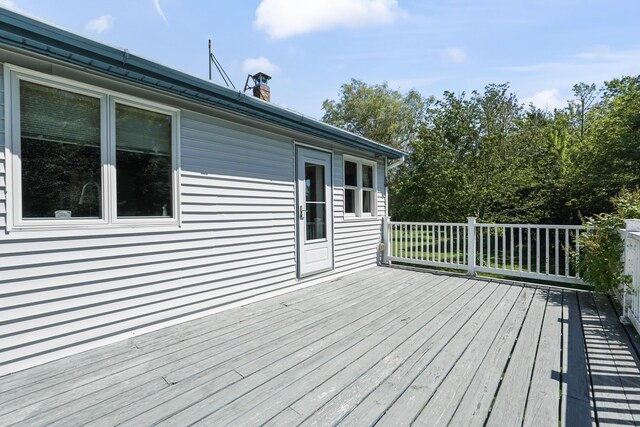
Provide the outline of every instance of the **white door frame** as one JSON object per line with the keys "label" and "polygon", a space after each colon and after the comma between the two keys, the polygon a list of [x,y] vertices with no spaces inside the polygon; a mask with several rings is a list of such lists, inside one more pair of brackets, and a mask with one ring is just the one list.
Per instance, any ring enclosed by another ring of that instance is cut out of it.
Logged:
{"label": "white door frame", "polygon": [[[333,173],[332,169],[333,157],[331,152],[307,147],[295,144],[296,206],[296,243],[297,277],[301,278],[334,269],[334,241],[333,218]],[[314,164],[324,167],[325,230],[325,238],[308,240],[307,235],[308,231],[307,214],[305,169],[307,164]]]}

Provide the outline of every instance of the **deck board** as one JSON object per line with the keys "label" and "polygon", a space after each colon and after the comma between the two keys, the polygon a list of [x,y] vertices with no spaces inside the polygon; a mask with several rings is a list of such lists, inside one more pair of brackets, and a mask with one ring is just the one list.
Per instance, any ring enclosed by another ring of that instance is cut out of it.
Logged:
{"label": "deck board", "polygon": [[486,363],[486,358],[491,356],[490,351],[496,341],[503,335],[505,327],[517,316],[519,298],[523,291],[522,286],[510,286],[509,292],[492,314],[490,318],[477,333],[460,358],[453,363],[451,369],[438,385],[433,394],[424,405],[422,411],[416,418],[414,425],[444,425],[448,423],[461,402],[465,393],[469,389],[475,373],[479,372],[481,366],[485,369],[490,365]]}
{"label": "deck board", "polygon": [[640,361],[608,297],[585,292],[435,273],[422,270],[378,267],[252,304],[225,311],[0,378],[0,425],[19,423],[31,425],[125,425],[178,424],[251,426],[256,425],[485,425],[589,425],[640,424]]}
{"label": "deck board", "polygon": [[545,349],[561,346],[563,314],[563,304],[562,291],[552,290],[549,294],[542,325],[535,364],[532,375],[524,416],[523,425],[528,426],[551,425],[558,422],[561,396],[561,362],[562,352],[550,352]]}
{"label": "deck board", "polygon": [[580,308],[578,304],[578,295],[574,292],[564,292],[563,305],[563,345],[561,417],[562,425],[569,427],[595,425],[595,413],[587,363]]}
{"label": "deck board", "polygon": [[536,292],[524,322],[511,357],[505,370],[503,379],[501,383],[488,419],[487,426],[508,426],[521,424],[524,412],[532,374],[538,351],[538,345],[549,293],[547,289],[538,288]]}
{"label": "deck board", "polygon": [[597,420],[599,425],[603,426],[612,425],[632,425],[634,422],[621,379],[618,374],[615,362],[616,355],[609,345],[607,331],[603,325],[592,294],[580,294],[579,297],[591,380]]}

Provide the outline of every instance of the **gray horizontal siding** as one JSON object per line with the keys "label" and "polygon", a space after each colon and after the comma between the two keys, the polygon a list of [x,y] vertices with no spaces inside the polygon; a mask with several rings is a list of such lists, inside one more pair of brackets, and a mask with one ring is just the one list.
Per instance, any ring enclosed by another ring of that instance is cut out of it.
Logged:
{"label": "gray horizontal siding", "polygon": [[[181,116],[180,228],[127,230],[48,231],[39,233],[10,232],[0,242],[0,375],[156,329],[290,290],[296,284],[295,225],[294,145],[291,139],[197,113],[183,110]],[[334,153],[334,189],[335,275],[376,264],[380,218],[358,221],[344,221],[342,183],[342,153]],[[4,142],[4,115],[0,115],[0,228],[4,234],[6,224]],[[378,214],[384,213],[384,170],[381,164],[378,171]],[[309,278],[306,284],[318,282],[319,278]],[[5,97],[0,95],[0,111]],[[0,90],[4,88],[0,71]]]}
{"label": "gray horizontal siding", "polygon": [[[102,235],[72,236],[65,233],[49,238],[21,238],[17,232],[2,241],[0,255],[0,309],[3,315],[0,321],[0,373],[9,372],[169,324],[201,316],[228,306],[292,286],[295,282],[295,235],[293,165],[293,141],[183,110],[181,129],[181,228],[160,232],[118,232]],[[4,180],[4,163],[0,177]]]}

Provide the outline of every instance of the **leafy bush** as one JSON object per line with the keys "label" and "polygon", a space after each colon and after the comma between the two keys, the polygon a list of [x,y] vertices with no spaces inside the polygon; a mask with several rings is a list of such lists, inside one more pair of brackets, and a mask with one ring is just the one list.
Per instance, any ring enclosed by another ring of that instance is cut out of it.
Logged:
{"label": "leafy bush", "polygon": [[634,191],[624,188],[611,200],[616,209],[616,212],[619,217],[625,219],[640,219],[640,187],[636,187]]}
{"label": "leafy bush", "polygon": [[624,188],[612,200],[616,211],[612,214],[598,214],[583,220],[583,225],[587,228],[586,232],[581,234],[577,240],[581,248],[580,253],[574,253],[574,259],[577,270],[586,283],[591,284],[597,292],[609,292],[621,285],[626,285],[630,284],[630,278],[624,274],[624,241],[620,234],[620,229],[624,227],[624,219],[640,218],[640,189],[636,188],[633,192]]}

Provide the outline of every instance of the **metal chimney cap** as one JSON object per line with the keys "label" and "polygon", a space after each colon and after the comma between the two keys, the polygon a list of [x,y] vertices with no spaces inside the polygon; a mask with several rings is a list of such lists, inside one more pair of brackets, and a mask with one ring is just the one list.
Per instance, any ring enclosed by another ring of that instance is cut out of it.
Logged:
{"label": "metal chimney cap", "polygon": [[260,72],[256,73],[257,74],[252,75],[252,78],[256,84],[267,84],[268,80],[272,79],[271,78],[270,76],[264,73]]}

